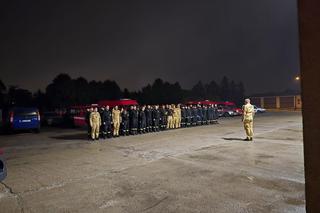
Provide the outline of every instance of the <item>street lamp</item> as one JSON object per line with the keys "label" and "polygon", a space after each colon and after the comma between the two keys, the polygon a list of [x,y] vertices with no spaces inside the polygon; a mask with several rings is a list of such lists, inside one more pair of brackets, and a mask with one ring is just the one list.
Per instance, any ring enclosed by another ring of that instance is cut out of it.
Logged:
{"label": "street lamp", "polygon": [[300,76],[296,76],[295,79],[296,81],[300,81]]}

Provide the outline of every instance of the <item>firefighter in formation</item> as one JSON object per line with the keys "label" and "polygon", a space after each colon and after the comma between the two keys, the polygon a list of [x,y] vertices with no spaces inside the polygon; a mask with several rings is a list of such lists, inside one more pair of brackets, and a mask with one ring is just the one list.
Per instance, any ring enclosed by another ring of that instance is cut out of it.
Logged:
{"label": "firefighter in formation", "polygon": [[88,139],[93,140],[98,140],[100,137],[104,139],[114,137],[142,134],[153,132],[157,132],[171,129],[184,128],[201,125],[208,125],[217,123],[218,117],[217,107],[213,105],[190,105],[172,104],[170,105],[156,105],[136,106],[124,107],[120,108],[116,106],[111,109],[107,106],[101,107],[98,111],[98,108],[91,108],[87,110],[85,118],[88,125]]}

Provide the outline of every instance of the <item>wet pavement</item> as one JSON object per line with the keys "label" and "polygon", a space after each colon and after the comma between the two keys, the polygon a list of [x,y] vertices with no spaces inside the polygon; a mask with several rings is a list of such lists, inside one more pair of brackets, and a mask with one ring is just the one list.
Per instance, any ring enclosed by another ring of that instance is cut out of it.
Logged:
{"label": "wet pavement", "polygon": [[89,144],[83,131],[74,129],[45,128],[40,134],[24,133],[13,135],[0,136],[0,146],[4,148],[7,157],[8,177],[0,186],[0,212],[184,212],[305,212],[302,124],[301,114],[296,112],[274,112],[256,116],[254,142],[243,142],[244,132],[239,117],[224,119],[218,125],[202,126],[192,128],[172,130],[158,133],[102,140],[93,144]]}

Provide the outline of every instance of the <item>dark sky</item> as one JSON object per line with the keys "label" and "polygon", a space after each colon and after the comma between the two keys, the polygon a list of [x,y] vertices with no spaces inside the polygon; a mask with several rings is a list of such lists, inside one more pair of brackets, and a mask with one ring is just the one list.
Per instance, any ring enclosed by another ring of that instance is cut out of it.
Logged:
{"label": "dark sky", "polygon": [[185,0],[178,1],[152,0],[141,1],[125,0],[82,1],[78,0],[56,1],[16,1],[10,0],[1,2],[1,23],[0,78],[8,85],[15,85],[32,90],[43,89],[59,73],[67,73],[74,77],[82,76],[90,80],[102,80],[109,79],[116,80],[122,88],[138,89],[159,77],[171,82],[179,81],[184,88],[189,88],[199,80],[206,82],[213,80],[219,81],[225,75],[232,79],[244,82],[248,93],[283,90],[294,86],[293,78],[299,71],[297,9],[295,0]]}

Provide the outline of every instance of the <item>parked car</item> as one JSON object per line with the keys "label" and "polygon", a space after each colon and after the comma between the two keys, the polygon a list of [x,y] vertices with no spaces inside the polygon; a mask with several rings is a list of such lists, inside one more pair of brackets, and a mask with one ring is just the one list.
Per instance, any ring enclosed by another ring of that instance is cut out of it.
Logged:
{"label": "parked car", "polygon": [[62,124],[63,122],[63,116],[58,114],[59,113],[53,112],[44,112],[41,117],[41,120],[44,125],[53,126],[57,126]]}
{"label": "parked car", "polygon": [[254,112],[257,113],[262,113],[266,112],[266,109],[258,107],[256,105],[252,105],[254,106]]}
{"label": "parked car", "polygon": [[2,181],[6,178],[7,174],[6,164],[5,162],[4,153],[2,149],[0,149],[0,181]]}
{"label": "parked car", "polygon": [[219,117],[230,117],[235,115],[234,112],[235,111],[231,108],[223,106],[218,106],[218,113]]}
{"label": "parked car", "polygon": [[234,116],[239,116],[243,114],[243,112],[241,108],[238,108],[234,102],[224,101],[226,102],[214,102],[218,107],[219,116],[227,117]]}
{"label": "parked car", "polygon": [[234,104],[230,104],[228,105],[224,105],[223,107],[229,110],[232,110],[233,111],[233,115],[231,116],[239,116],[243,114],[243,112],[241,108],[239,108]]}
{"label": "parked car", "polygon": [[4,125],[5,129],[10,131],[21,130],[32,130],[37,133],[40,132],[40,116],[39,111],[37,108],[31,107],[12,107],[7,110],[3,113],[4,121]]}
{"label": "parked car", "polygon": [[234,113],[235,116],[239,116],[243,114],[243,110],[240,108],[236,108],[238,107],[234,108],[233,107]]}

